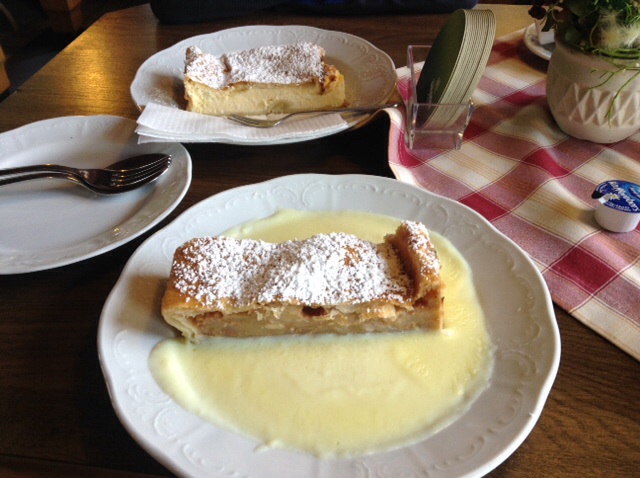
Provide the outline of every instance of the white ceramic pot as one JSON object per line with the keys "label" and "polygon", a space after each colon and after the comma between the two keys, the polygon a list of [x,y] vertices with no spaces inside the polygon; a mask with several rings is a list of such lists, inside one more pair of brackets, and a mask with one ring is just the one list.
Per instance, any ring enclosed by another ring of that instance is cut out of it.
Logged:
{"label": "white ceramic pot", "polygon": [[[585,54],[558,41],[549,63],[547,75],[547,97],[550,109],[559,127],[568,134],[574,137],[600,143],[613,143],[626,138],[640,129],[640,75],[636,76],[631,82],[622,88],[637,71],[620,71],[605,82],[607,72],[620,68],[594,55]],[[632,65],[640,65],[640,62],[634,61]]]}

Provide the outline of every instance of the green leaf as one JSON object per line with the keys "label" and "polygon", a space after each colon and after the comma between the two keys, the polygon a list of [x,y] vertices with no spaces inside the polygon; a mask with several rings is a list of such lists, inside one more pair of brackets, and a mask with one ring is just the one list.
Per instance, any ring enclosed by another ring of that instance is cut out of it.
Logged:
{"label": "green leaf", "polygon": [[579,0],[565,0],[564,5],[570,12],[577,16],[582,18],[586,16],[594,10],[594,2],[596,5],[598,0],[593,1]]}

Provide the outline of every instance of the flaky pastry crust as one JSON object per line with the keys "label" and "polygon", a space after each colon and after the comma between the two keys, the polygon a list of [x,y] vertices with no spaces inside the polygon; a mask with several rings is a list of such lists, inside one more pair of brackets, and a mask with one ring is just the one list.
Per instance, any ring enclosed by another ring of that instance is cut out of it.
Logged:
{"label": "flaky pastry crust", "polygon": [[421,223],[405,221],[383,243],[375,244],[347,234],[320,234],[308,239],[274,244],[249,239],[237,240],[222,236],[197,238],[187,242],[175,251],[169,282],[162,303],[162,315],[169,324],[180,330],[185,337],[195,341],[204,336],[248,337],[293,334],[339,334],[401,331],[419,329],[441,329],[443,321],[444,286],[440,276],[441,265],[426,228]]}

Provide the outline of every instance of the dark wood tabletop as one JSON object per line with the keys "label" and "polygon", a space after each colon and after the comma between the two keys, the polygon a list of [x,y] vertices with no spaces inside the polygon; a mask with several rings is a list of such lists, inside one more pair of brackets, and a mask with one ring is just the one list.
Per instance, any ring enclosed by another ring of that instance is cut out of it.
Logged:
{"label": "dark wood tabletop", "polygon": [[[100,367],[96,345],[98,322],[103,304],[134,250],[149,236],[196,202],[227,189],[294,173],[361,174],[392,177],[386,158],[389,121],[384,114],[365,126],[346,133],[302,143],[260,147],[217,144],[186,145],[193,161],[193,181],[185,198],[170,216],[148,233],[112,251],[78,263],[43,272],[0,276],[0,477],[121,477],[166,476],[171,474],[139,446],[120,423],[112,407]],[[135,119],[139,113],[128,91],[138,67],[153,54],[191,36],[242,25],[261,24],[306,25],[347,32],[364,38],[389,54],[398,67],[406,63],[406,45],[432,42],[447,15],[403,15],[336,17],[264,12],[245,17],[188,25],[160,25],[147,4],[105,15],[12,95],[0,103],[0,133],[36,121],[59,116],[109,114]],[[562,341],[562,357],[557,377],[539,421],[522,445],[502,464],[489,474],[493,477],[640,477],[640,363],[562,310],[555,308]],[[531,24],[525,7],[495,5],[499,36]]]}

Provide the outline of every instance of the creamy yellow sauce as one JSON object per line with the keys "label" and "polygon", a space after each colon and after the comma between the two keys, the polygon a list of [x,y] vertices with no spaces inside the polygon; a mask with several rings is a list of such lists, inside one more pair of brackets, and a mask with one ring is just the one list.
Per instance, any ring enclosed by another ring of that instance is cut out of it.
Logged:
{"label": "creamy yellow sauce", "polygon": [[[438,234],[430,233],[439,255],[445,285],[445,326],[443,331],[343,336],[295,336],[249,339],[213,338],[196,345],[180,339],[167,339],[151,352],[150,367],[153,375],[162,388],[185,409],[218,426],[255,439],[261,443],[260,449],[279,447],[303,451],[322,458],[351,457],[408,445],[429,436],[459,417],[488,383],[492,365],[492,347],[467,263],[451,243]],[[370,241],[381,242],[384,235],[394,231],[400,221],[395,218],[356,212],[319,212],[283,211],[269,218],[244,224],[225,233],[232,237],[261,239],[271,242],[305,238],[317,233],[348,232]]]}

